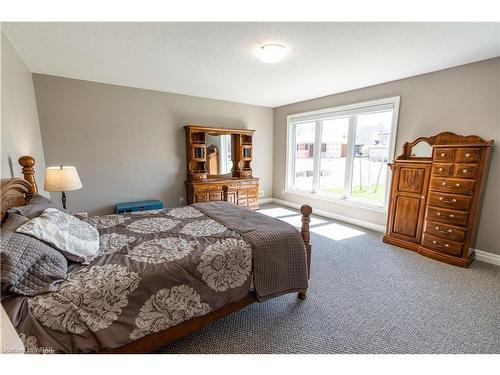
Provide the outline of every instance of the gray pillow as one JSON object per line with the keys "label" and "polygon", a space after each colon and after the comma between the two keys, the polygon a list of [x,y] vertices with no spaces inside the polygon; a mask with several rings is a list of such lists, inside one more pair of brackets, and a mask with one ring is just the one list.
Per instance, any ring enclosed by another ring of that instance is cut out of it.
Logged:
{"label": "gray pillow", "polygon": [[66,278],[67,270],[67,259],[57,250],[37,239],[23,234],[14,232],[17,227],[27,221],[27,219],[17,214],[9,213],[7,218],[2,228],[0,247],[0,257],[1,267],[0,274],[2,295],[15,293],[23,295],[32,296],[48,292],[57,290],[58,284]]}
{"label": "gray pillow", "polygon": [[36,193],[32,198],[27,205],[12,208],[7,212],[15,213],[23,216],[29,218],[27,219],[32,219],[41,215],[45,209],[50,208],[55,208],[63,212],[68,213],[68,211],[62,208],[54,202],[47,198]]}
{"label": "gray pillow", "polygon": [[1,231],[9,231],[13,232],[22,225],[29,221],[29,219],[21,215],[13,213],[8,213],[5,221],[2,225],[1,227]]}

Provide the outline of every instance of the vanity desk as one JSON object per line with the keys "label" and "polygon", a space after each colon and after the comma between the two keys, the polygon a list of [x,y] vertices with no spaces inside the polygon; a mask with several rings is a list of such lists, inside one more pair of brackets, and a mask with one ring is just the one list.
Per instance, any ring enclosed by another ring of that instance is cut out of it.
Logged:
{"label": "vanity desk", "polygon": [[258,209],[259,179],[253,177],[251,165],[253,154],[253,138],[254,130],[246,129],[216,128],[194,125],[185,125],[186,136],[187,168],[186,192],[187,204],[218,201],[223,201],[223,186],[228,186],[227,197],[229,202],[253,209]]}

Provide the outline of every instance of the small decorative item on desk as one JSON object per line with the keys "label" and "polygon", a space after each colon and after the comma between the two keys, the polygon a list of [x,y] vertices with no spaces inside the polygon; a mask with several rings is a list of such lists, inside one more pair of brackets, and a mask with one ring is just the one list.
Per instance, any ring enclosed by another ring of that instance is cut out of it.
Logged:
{"label": "small decorative item on desk", "polygon": [[129,202],[116,204],[115,209],[115,213],[117,214],[131,212],[150,210],[161,209],[163,208],[163,203],[159,200],[149,200],[145,201]]}

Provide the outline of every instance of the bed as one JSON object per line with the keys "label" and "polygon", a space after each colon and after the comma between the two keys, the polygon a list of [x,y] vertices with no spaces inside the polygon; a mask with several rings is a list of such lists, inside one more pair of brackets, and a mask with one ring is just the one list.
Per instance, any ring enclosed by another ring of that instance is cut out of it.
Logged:
{"label": "bed", "polygon": [[[223,187],[223,201],[144,212],[90,217],[88,221],[99,231],[99,255],[88,264],[68,263],[67,278],[60,283],[57,290],[34,296],[13,295],[2,298],[2,305],[30,353],[143,353],[150,352],[252,303],[260,302],[289,293],[297,293],[299,299],[305,300],[310,269],[311,251],[309,224],[312,209],[306,205],[301,207],[302,227],[300,233],[291,225],[250,210],[227,203],[227,188]],[[36,161],[31,157],[21,157],[19,162],[23,168],[24,178],[14,178],[3,182],[1,193],[1,212],[3,221],[7,211],[13,207],[26,205],[37,191],[33,167]]]}

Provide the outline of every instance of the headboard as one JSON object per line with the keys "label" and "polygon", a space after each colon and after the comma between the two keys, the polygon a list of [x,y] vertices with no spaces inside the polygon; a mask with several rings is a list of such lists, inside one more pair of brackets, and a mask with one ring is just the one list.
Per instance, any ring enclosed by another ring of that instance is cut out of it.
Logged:
{"label": "headboard", "polygon": [[35,159],[30,156],[22,156],[18,161],[22,168],[22,173],[25,178],[17,178],[5,179],[1,181],[1,190],[0,194],[1,198],[1,221],[3,221],[6,211],[13,207],[25,205],[38,190],[34,177],[34,169]]}

